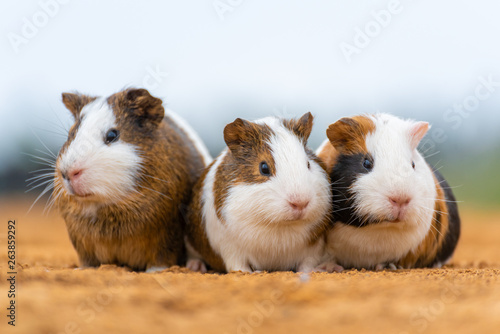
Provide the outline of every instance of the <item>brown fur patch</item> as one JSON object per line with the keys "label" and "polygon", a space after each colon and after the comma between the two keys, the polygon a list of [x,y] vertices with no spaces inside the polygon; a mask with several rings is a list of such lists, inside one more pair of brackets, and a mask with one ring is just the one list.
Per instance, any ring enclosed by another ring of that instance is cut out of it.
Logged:
{"label": "brown fur patch", "polygon": [[326,132],[327,136],[334,148],[342,154],[355,154],[362,153],[366,155],[367,151],[365,139],[367,135],[375,131],[375,125],[372,120],[365,116],[355,116],[351,118],[342,118],[336,122],[330,125]]}
{"label": "brown fur patch", "polygon": [[62,93],[62,101],[66,107],[73,115],[75,119],[78,119],[80,113],[84,106],[94,101],[97,98],[77,93]]}
{"label": "brown fur patch", "polygon": [[[224,220],[221,211],[227,197],[227,193],[230,187],[238,183],[261,183],[267,181],[269,177],[261,175],[259,165],[264,160],[268,165],[273,176],[276,172],[274,161],[267,143],[273,132],[268,126],[254,123],[237,118],[233,123],[228,124],[224,130],[224,137],[229,149],[216,171],[213,189],[215,206],[218,217],[223,224]],[[213,269],[219,272],[226,272],[225,264],[220,255],[215,252],[211,246],[205,231],[202,214],[203,202],[203,184],[209,171],[213,166],[213,162],[205,171],[193,190],[193,197],[188,209],[188,222],[186,232],[188,240],[192,246],[202,257],[205,262]]]}
{"label": "brown fur patch", "polygon": [[272,176],[276,174],[276,170],[274,160],[268,143],[273,133],[269,126],[258,124],[238,119],[236,121],[227,125],[224,132],[225,139],[228,146],[229,150],[220,165],[215,175],[214,188],[214,194],[216,210],[219,219],[224,222],[221,212],[222,207],[226,198],[229,188],[236,184],[243,183],[247,184],[252,183],[262,183],[267,181],[270,177],[260,174],[260,162],[266,162]]}
{"label": "brown fur patch", "polygon": [[205,231],[202,214],[202,209],[204,204],[202,200],[203,194],[203,186],[207,174],[214,164],[213,162],[209,167],[207,167],[193,189],[193,195],[188,209],[187,218],[186,233],[187,239],[192,247],[200,254],[205,262],[214,270],[220,272],[226,272],[225,264],[220,255],[215,252],[211,246]]}
{"label": "brown fur patch", "polygon": [[309,112],[305,114],[299,119],[283,119],[282,121],[283,125],[295,134],[301,139],[304,144],[306,143],[311,133],[313,125],[313,115]]}
{"label": "brown fur patch", "polygon": [[[183,263],[184,247],[183,241],[184,213],[190,199],[192,188],[204,169],[204,161],[185,132],[167,117],[161,123],[157,122],[157,110],[150,119],[144,111],[136,111],[137,102],[132,102],[127,98],[128,90],[111,96],[108,100],[117,119],[117,128],[120,132],[120,140],[130,143],[138,147],[143,160],[141,173],[136,177],[136,188],[131,190],[129,195],[116,204],[98,207],[95,217],[83,216],[83,210],[93,203],[85,203],[65,194],[59,199],[58,204],[67,226],[70,237],[79,255],[82,265],[91,266],[107,263],[126,265],[138,270],[143,270],[151,266],[169,266]],[[143,103],[139,108],[146,108]]]}
{"label": "brown fur patch", "polygon": [[445,194],[436,177],[434,176],[437,193],[437,199],[435,205],[435,210],[431,227],[426,236],[415,252],[409,252],[404,258],[400,260],[398,264],[405,268],[421,268],[431,266],[434,262],[439,251],[443,245],[449,228],[448,210],[447,208]]}
{"label": "brown fur patch", "polygon": [[339,155],[339,151],[336,150],[330,142],[326,143],[322,150],[318,153],[318,158],[324,163],[325,167],[325,169],[329,175],[331,174],[332,170],[336,163]]}

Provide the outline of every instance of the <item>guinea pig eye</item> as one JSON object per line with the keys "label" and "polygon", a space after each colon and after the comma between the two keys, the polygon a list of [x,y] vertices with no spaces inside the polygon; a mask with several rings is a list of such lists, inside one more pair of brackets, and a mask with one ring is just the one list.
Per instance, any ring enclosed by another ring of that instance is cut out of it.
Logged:
{"label": "guinea pig eye", "polygon": [[268,164],[265,162],[261,162],[259,167],[260,171],[260,173],[264,176],[270,176],[271,174]]}
{"label": "guinea pig eye", "polygon": [[114,142],[118,140],[119,136],[119,131],[115,129],[110,129],[106,134],[105,140],[105,144],[109,144]]}
{"label": "guinea pig eye", "polygon": [[310,169],[311,167],[309,160],[307,163],[307,168]]}
{"label": "guinea pig eye", "polygon": [[412,161],[412,168],[415,169],[415,163],[416,162]]}
{"label": "guinea pig eye", "polygon": [[373,162],[368,159],[365,159],[363,162],[363,167],[367,170],[369,171],[373,169]]}

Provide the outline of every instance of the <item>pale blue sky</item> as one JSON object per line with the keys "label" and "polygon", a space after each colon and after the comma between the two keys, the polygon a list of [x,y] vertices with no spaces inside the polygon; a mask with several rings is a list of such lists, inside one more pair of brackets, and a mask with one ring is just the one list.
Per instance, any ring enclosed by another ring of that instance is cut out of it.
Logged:
{"label": "pale blue sky", "polygon": [[[476,87],[491,74],[500,83],[499,1],[401,0],[385,27],[377,23],[371,11],[389,10],[391,1],[312,0],[308,1],[231,1],[235,6],[220,19],[213,3],[229,3],[229,0],[153,1],[68,1],[57,8],[49,5],[57,0],[26,1],[3,1],[0,6],[1,37],[0,42],[0,165],[18,160],[22,142],[27,143],[36,140],[29,128],[57,130],[50,122],[70,123],[70,117],[60,102],[60,92],[75,90],[96,95],[109,95],[126,86],[148,86],[152,94],[162,97],[169,107],[187,119],[215,152],[223,145],[222,126],[237,117],[256,118],[272,114],[298,116],[309,110],[318,117],[310,144],[315,148],[323,138],[327,125],[342,116],[358,113],[381,111],[433,121],[454,139],[466,143],[484,142],[484,138],[498,141],[500,94],[500,86],[483,99],[455,129],[443,119],[447,109],[475,94]],[[343,43],[354,45],[357,28],[362,29],[373,28],[370,43],[353,55],[350,64],[339,47]],[[63,138],[48,132],[35,130],[46,142],[59,144]],[[156,82],[149,73],[156,69],[163,73]],[[15,48],[10,40],[26,38]],[[40,26],[37,32],[28,30],[31,24]]]}

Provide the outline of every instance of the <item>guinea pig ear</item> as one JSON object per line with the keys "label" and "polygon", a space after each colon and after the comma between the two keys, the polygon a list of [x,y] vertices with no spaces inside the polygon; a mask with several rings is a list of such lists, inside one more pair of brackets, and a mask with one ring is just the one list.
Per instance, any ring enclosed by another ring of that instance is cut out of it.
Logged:
{"label": "guinea pig ear", "polygon": [[79,117],[80,113],[84,106],[94,101],[97,98],[77,93],[62,93],[62,102],[66,107],[73,115],[76,120]]}
{"label": "guinea pig ear", "polygon": [[149,120],[158,125],[164,118],[165,111],[162,105],[163,103],[161,99],[154,97],[145,89],[130,89],[126,91],[125,99],[130,112],[131,112],[136,116],[140,118],[145,120]]}
{"label": "guinea pig ear", "polygon": [[307,141],[311,133],[313,125],[313,119],[314,119],[313,115],[309,112],[305,114],[300,118],[301,119],[295,120],[285,121],[285,126],[286,126],[292,130],[295,134],[305,142]]}
{"label": "guinea pig ear", "polygon": [[231,123],[227,124],[224,129],[224,139],[227,145],[232,152],[236,152],[240,148],[243,143],[249,140],[250,136],[250,132],[252,128],[251,123],[247,121],[240,118],[238,118]]}
{"label": "guinea pig ear", "polygon": [[344,117],[329,126],[326,132],[327,136],[331,143],[340,153],[347,154],[352,154],[366,152],[366,146],[365,139],[366,135],[373,131],[375,126],[369,118],[362,116],[355,116],[357,117],[350,118]]}
{"label": "guinea pig ear", "polygon": [[428,122],[417,122],[411,126],[410,131],[410,143],[412,150],[416,149],[423,138],[426,134],[430,128],[430,126]]}

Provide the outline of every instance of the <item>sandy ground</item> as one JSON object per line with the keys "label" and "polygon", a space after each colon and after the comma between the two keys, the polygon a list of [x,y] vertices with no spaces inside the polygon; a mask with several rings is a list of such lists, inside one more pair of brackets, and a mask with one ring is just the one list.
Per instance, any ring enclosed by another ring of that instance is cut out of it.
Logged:
{"label": "sandy ground", "polygon": [[[0,333],[254,333],[500,333],[500,213],[487,213],[463,209],[463,235],[452,264],[443,269],[405,270],[376,272],[368,271],[349,271],[339,274],[318,273],[309,275],[301,275],[289,272],[250,274],[233,273],[225,275],[193,273],[184,268],[175,268],[156,274],[136,273],[112,266],[83,270],[77,269],[77,258],[68,238],[63,221],[56,212],[43,216],[39,207],[26,215],[28,204],[4,198],[0,203],[1,222],[0,239]],[[16,328],[7,325],[7,248],[6,243],[7,219],[17,219],[17,255]]]}

